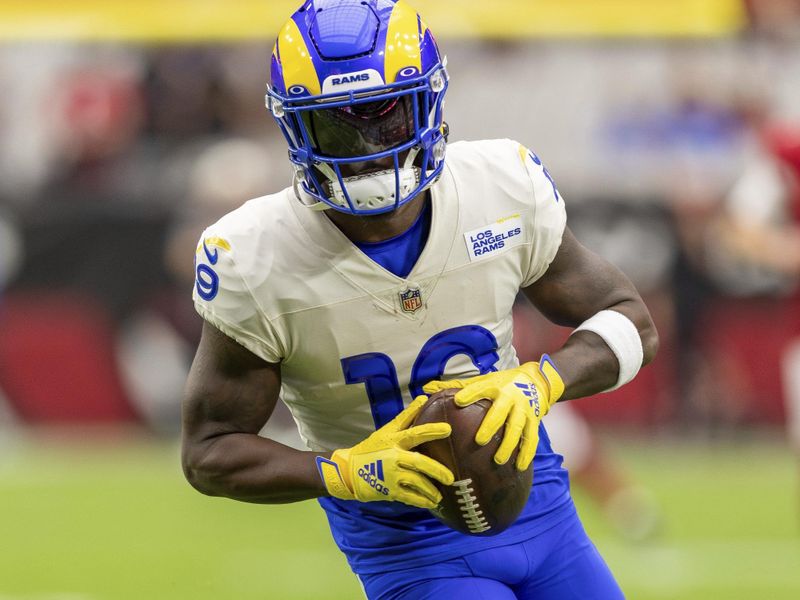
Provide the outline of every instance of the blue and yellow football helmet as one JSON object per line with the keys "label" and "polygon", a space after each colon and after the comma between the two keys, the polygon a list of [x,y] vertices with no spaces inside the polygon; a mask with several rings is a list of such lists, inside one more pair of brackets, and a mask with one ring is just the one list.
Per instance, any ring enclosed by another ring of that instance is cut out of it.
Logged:
{"label": "blue and yellow football helmet", "polygon": [[414,9],[403,0],[307,0],[280,31],[271,59],[271,80],[266,97],[267,105],[289,143],[289,156],[295,170],[295,185],[299,198],[316,209],[332,208],[349,214],[366,215],[388,212],[413,199],[437,180],[444,166],[446,127],[441,114],[449,76],[432,34]]}

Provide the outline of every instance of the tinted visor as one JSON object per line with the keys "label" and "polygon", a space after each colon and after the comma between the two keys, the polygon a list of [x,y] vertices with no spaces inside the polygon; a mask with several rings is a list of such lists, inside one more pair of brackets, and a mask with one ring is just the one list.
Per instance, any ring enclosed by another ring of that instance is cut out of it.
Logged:
{"label": "tinted visor", "polygon": [[369,155],[395,148],[412,140],[415,134],[413,103],[411,95],[407,95],[388,99],[336,108],[302,111],[301,116],[314,150],[317,154],[334,158],[350,158]]}

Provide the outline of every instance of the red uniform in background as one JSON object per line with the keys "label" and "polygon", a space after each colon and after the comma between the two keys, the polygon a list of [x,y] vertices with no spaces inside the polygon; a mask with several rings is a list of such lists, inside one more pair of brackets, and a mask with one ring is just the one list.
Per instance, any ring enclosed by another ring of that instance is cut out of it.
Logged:
{"label": "red uniform in background", "polygon": [[[787,212],[797,233],[800,237],[800,126],[770,126],[763,131],[763,145],[781,165],[786,185]],[[800,452],[800,286],[799,284],[790,302],[788,314],[790,322],[786,324],[795,337],[784,350],[781,362],[782,382],[785,401],[787,423],[790,441],[798,452]],[[800,271],[795,276],[800,284]],[[796,257],[799,264],[800,257]]]}
{"label": "red uniform in background", "polygon": [[789,211],[795,223],[800,227],[800,127],[773,125],[764,129],[762,136],[763,144],[766,150],[785,167],[787,183],[787,197],[789,204]]}

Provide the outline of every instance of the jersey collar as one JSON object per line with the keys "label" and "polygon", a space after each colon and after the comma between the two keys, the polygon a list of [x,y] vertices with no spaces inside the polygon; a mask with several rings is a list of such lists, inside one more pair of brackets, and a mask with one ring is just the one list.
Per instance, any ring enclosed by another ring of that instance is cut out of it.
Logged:
{"label": "jersey collar", "polygon": [[330,267],[359,288],[372,293],[400,287],[423,287],[430,288],[445,270],[456,243],[460,217],[458,193],[452,174],[446,164],[441,177],[431,188],[432,218],[430,231],[427,242],[417,262],[407,277],[401,278],[383,268],[367,256],[322,213],[310,210],[293,197],[294,192],[290,187],[286,192],[293,211],[312,245],[319,247]]}

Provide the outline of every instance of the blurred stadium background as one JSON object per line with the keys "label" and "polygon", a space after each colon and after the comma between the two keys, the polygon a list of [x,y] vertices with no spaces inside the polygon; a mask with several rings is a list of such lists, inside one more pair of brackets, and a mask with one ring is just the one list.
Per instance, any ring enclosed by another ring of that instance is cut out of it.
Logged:
{"label": "blurred stadium background", "polygon": [[[277,507],[253,506],[200,496],[183,481],[178,460],[179,400],[201,324],[190,303],[194,244],[203,226],[250,197],[279,190],[290,181],[283,141],[262,104],[272,37],[300,0],[117,0],[2,0],[0,9],[0,600],[81,600],[143,598],[359,598],[359,586],[330,540],[322,513],[313,502]],[[585,469],[573,484],[588,529],[632,599],[800,599],[800,468],[790,440],[800,449],[800,70],[800,0],[409,0],[425,17],[448,55],[452,79],[446,113],[454,140],[512,136],[542,155],[568,202],[571,225],[583,242],[623,267],[645,296],[662,333],[661,355],[635,382],[615,393],[573,403],[575,424],[553,442]],[[565,336],[521,305],[520,352],[534,354]],[[291,419],[280,410],[268,425],[269,434],[295,444]],[[592,476],[598,459],[612,481]]]}

